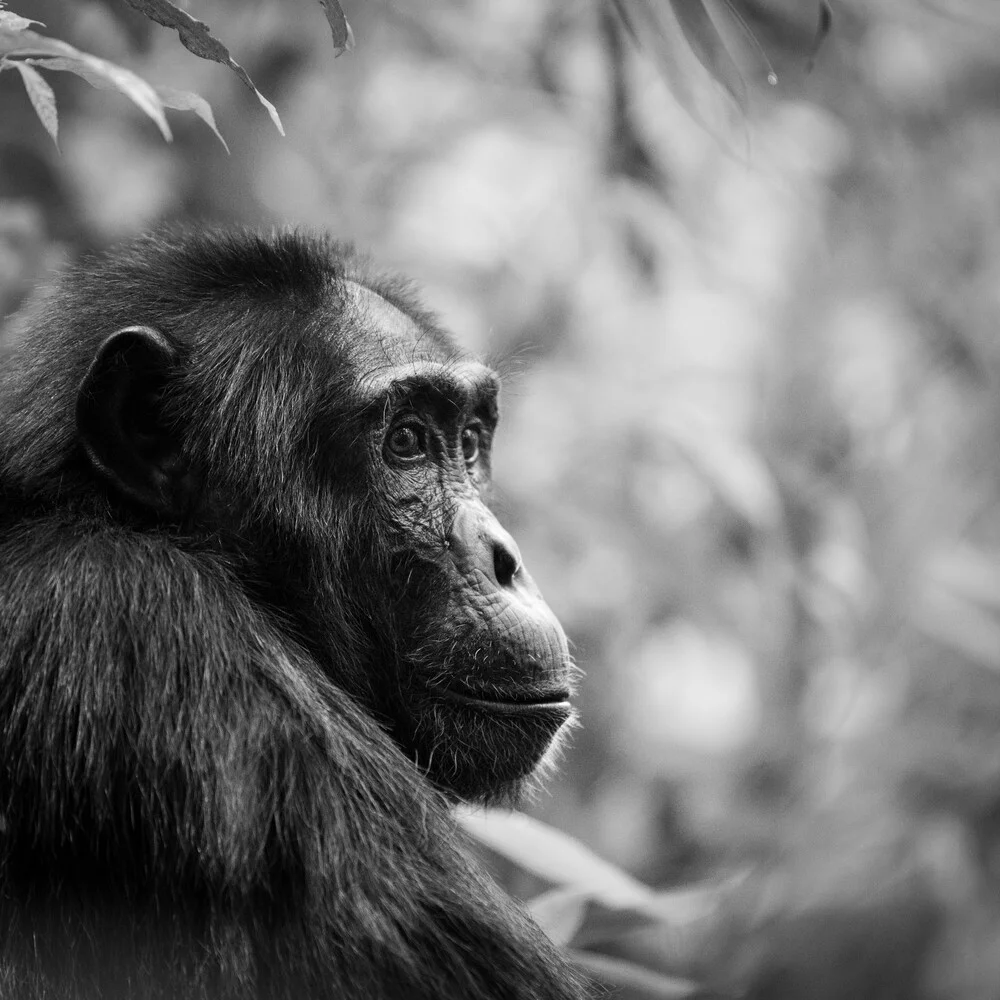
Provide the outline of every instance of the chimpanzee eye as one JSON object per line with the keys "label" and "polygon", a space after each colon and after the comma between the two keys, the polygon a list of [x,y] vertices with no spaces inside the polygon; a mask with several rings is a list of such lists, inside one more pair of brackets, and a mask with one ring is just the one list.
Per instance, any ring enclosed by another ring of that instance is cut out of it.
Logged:
{"label": "chimpanzee eye", "polygon": [[396,426],[388,435],[385,445],[387,452],[397,459],[410,460],[420,457],[426,453],[424,428],[418,424],[409,423]]}
{"label": "chimpanzee eye", "polygon": [[475,462],[478,457],[479,453],[481,435],[478,428],[472,426],[468,426],[462,431],[461,440],[463,455],[466,463],[471,464]]}

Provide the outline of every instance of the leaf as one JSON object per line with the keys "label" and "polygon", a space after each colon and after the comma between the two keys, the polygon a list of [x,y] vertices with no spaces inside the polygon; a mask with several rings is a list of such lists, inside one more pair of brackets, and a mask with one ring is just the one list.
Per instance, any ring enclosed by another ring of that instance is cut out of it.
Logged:
{"label": "leaf", "polygon": [[49,84],[35,68],[20,61],[15,61],[10,64],[19,71],[30,100],[39,119],[58,148],[58,117],[54,92]]}
{"label": "leaf", "polygon": [[46,26],[41,22],[26,18],[12,12],[5,10],[0,10],[0,30],[16,32],[27,30],[32,25]]}
{"label": "leaf", "polygon": [[745,111],[746,86],[741,73],[729,54],[702,0],[612,0],[613,5],[638,46],[649,48],[672,91],[693,116],[699,117],[695,97],[696,86],[691,77],[691,54],[735,103],[739,110]]}
{"label": "leaf", "polygon": [[577,840],[520,812],[458,810],[457,816],[463,827],[480,841],[526,869],[552,882],[584,889],[591,896],[613,907],[642,906],[651,903],[655,897],[653,891],[631,876],[599,857]]}
{"label": "leaf", "polygon": [[[796,58],[805,57],[807,69],[811,69],[818,52],[832,28],[833,14],[829,0],[816,0],[807,5],[786,2],[780,6],[748,0],[610,0],[634,36],[636,43],[650,50],[662,75],[683,105],[696,119],[704,116],[696,106],[697,89],[685,68],[685,57],[692,56],[742,112],[746,112],[748,95],[758,78],[757,66],[764,68],[766,81],[774,87],[779,81],[768,54],[750,24],[762,25],[783,39]],[[803,18],[807,19],[807,27],[802,27]],[[812,21],[814,11],[818,12],[817,19]]]}
{"label": "leaf", "polygon": [[468,833],[486,846],[524,869],[567,890],[566,894],[545,900],[546,893],[536,899],[555,925],[561,922],[564,927],[573,918],[574,908],[598,904],[600,908],[588,912],[578,932],[582,935],[584,927],[597,927],[610,911],[623,911],[612,919],[637,924],[652,920],[678,929],[710,918],[716,911],[720,894],[727,890],[725,886],[706,884],[657,892],[600,857],[576,839],[520,812],[460,807],[455,810],[456,819]]}
{"label": "leaf", "polygon": [[166,0],[123,0],[126,4],[162,26],[176,30],[183,46],[198,57],[226,65],[251,89],[261,104],[267,111],[279,133],[285,135],[284,129],[276,109],[258,90],[245,70],[233,59],[225,45],[212,35],[208,26]]}
{"label": "leaf", "polygon": [[640,997],[644,1000],[694,1000],[707,995],[703,988],[692,981],[659,973],[628,961],[588,952],[574,950],[569,952],[569,959],[594,978],[610,986],[625,988],[629,997]]}
{"label": "leaf", "polygon": [[934,553],[928,557],[925,569],[927,581],[933,585],[950,592],[954,595],[1000,612],[1000,552],[995,549],[982,550],[964,543],[955,543]]}
{"label": "leaf", "polygon": [[713,0],[723,4],[728,17],[736,23],[750,46],[767,68],[767,80],[774,86],[778,81],[767,53],[751,27],[750,20],[770,31],[779,46],[788,49],[797,56],[805,55],[806,71],[811,71],[820,48],[832,28],[833,18],[832,8],[828,0],[811,0],[810,6],[816,5],[817,14],[814,28],[801,28],[801,22],[808,16],[801,8],[805,5],[762,3],[758,0]]}
{"label": "leaf", "polygon": [[354,48],[354,38],[352,30],[347,20],[339,0],[317,0],[323,9],[332,32],[335,49],[335,56],[339,56],[345,52]]}
{"label": "leaf", "polygon": [[936,575],[933,571],[926,575],[912,614],[914,624],[925,635],[942,645],[958,652],[969,660],[993,671],[1000,672],[1000,620],[989,606],[976,591],[977,581],[969,579],[966,586],[957,586],[938,570]]}
{"label": "leaf", "polygon": [[99,89],[115,89],[127,96],[156,123],[165,139],[170,140],[171,135],[162,104],[151,86],[134,73],[113,63],[81,51],[65,42],[27,30],[13,32],[0,29],[0,56],[11,62],[22,59],[26,62],[50,70],[71,72],[82,77]]}
{"label": "leaf", "polygon": [[560,946],[566,946],[574,939],[585,918],[589,899],[587,892],[579,889],[557,888],[544,893],[529,901],[528,908],[535,919],[553,942]]}
{"label": "leaf", "polygon": [[229,147],[217,127],[212,109],[209,102],[196,93],[165,87],[157,87],[156,92],[164,106],[171,109],[185,111],[192,111],[210,127],[222,144],[228,155],[230,152]]}
{"label": "leaf", "polygon": [[742,74],[730,55],[720,34],[702,0],[668,0],[684,36],[698,60],[708,71],[729,93],[741,108],[746,108],[746,84]]}
{"label": "leaf", "polygon": [[831,5],[825,0],[820,0],[820,7],[817,28],[812,48],[809,54],[807,64],[808,70],[812,69],[817,55],[823,43],[830,32],[832,27],[833,15]]}
{"label": "leaf", "polygon": [[541,894],[528,903],[529,909],[536,920],[554,942],[561,946],[590,947],[626,936],[636,929],[660,922],[659,915],[654,916],[647,912],[630,908],[609,907],[594,899],[586,889],[560,887]]}
{"label": "leaf", "polygon": [[51,71],[62,71],[74,73],[84,79],[97,89],[114,89],[128,97],[155,122],[166,140],[171,142],[172,134],[167,123],[163,106],[152,87],[138,76],[123,68],[97,58],[80,53],[85,58],[73,57],[45,57],[24,59],[26,63]]}
{"label": "leaf", "polygon": [[692,51],[671,5],[663,0],[611,0],[614,9],[638,48],[646,51],[677,101],[688,114],[719,139],[725,141],[745,115],[739,100],[724,87],[717,86]]}

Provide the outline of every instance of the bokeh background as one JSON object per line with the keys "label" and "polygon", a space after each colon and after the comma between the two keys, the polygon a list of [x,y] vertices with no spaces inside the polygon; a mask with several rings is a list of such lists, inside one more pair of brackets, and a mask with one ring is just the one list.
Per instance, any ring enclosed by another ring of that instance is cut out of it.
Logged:
{"label": "bokeh background", "polygon": [[[8,318],[59,265],[166,219],[323,227],[369,248],[382,263],[409,273],[464,344],[489,356],[505,374],[505,418],[496,453],[496,504],[570,636],[586,678],[579,701],[582,720],[560,772],[529,809],[655,888],[717,884],[721,902],[696,930],[677,936],[657,926],[623,935],[609,951],[760,998],[998,998],[1000,990],[1000,42],[997,0],[838,0],[832,32],[807,72],[815,5],[792,0],[746,3],[769,15],[757,49],[743,36],[748,97],[741,111],[693,57],[673,63],[657,46],[636,46],[599,0],[344,0],[359,44],[335,61],[323,16],[311,0],[199,0],[187,6],[211,25],[284,117],[284,139],[235,76],[182,50],[174,34],[103,2],[24,0],[13,7],[79,47],[134,69],[151,82],[196,91],[211,102],[231,156],[194,116],[171,115],[172,145],[125,98],[52,73],[61,113],[59,152],[36,119],[16,73],[0,74],[0,310]],[[531,896],[525,874],[496,863],[511,889]],[[0,327],[0,346],[17,340],[17,318]]]}

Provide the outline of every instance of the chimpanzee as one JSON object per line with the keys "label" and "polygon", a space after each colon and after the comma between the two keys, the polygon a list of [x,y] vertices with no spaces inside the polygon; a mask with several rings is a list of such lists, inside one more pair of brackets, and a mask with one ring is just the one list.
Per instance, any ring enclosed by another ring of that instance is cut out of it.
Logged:
{"label": "chimpanzee", "polygon": [[459,351],[401,281],[381,276],[350,247],[313,235],[165,231],[72,271],[39,307],[0,381],[0,997],[496,999],[580,998],[588,993],[535,925],[497,889],[466,851],[447,808],[452,801],[512,802],[571,718],[572,670],[563,632],[524,567],[516,545],[484,503],[498,412],[498,377]]}

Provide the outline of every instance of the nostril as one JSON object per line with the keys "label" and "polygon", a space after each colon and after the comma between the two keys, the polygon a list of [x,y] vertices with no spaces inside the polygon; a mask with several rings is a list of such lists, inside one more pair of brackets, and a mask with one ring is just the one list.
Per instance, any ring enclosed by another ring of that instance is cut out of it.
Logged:
{"label": "nostril", "polygon": [[455,567],[461,575],[469,577],[478,576],[481,581],[476,585],[513,592],[533,585],[525,570],[517,544],[489,510],[480,504],[468,503],[459,507],[447,536],[447,545]]}
{"label": "nostril", "polygon": [[519,568],[519,559],[502,541],[495,541],[493,548],[493,559],[495,579],[500,586],[505,588],[510,587]]}

